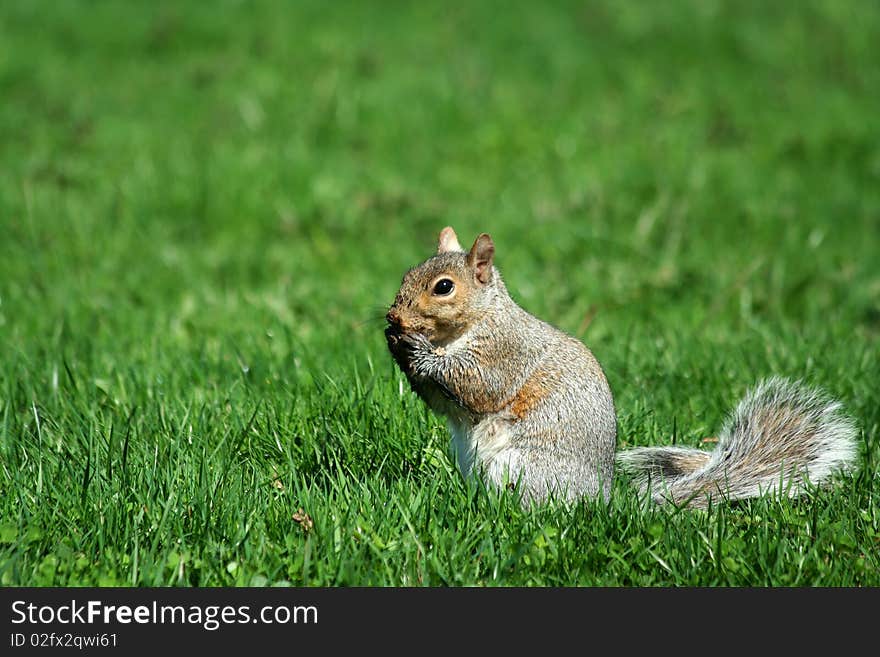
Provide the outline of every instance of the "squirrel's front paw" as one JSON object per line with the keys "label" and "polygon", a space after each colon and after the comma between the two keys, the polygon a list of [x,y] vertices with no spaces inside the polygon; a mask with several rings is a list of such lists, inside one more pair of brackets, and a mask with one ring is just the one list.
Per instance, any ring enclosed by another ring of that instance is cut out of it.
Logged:
{"label": "squirrel's front paw", "polygon": [[384,331],[388,348],[393,353],[400,348],[401,342],[402,334],[396,327],[388,326]]}
{"label": "squirrel's front paw", "polygon": [[385,332],[387,342],[389,350],[404,372],[412,373],[416,366],[435,353],[434,347],[424,335],[419,333],[403,333],[390,327]]}
{"label": "squirrel's front paw", "polygon": [[411,359],[411,349],[404,339],[406,336],[396,328],[388,327],[385,331],[387,345],[390,352],[394,359],[405,373],[411,371],[410,361]]}
{"label": "squirrel's front paw", "polygon": [[406,357],[412,369],[416,373],[425,374],[433,365],[436,361],[437,357],[442,355],[443,350],[434,347],[425,335],[417,333],[401,335],[400,341],[406,354]]}
{"label": "squirrel's front paw", "polygon": [[434,349],[427,337],[420,333],[411,333],[402,335],[400,339],[404,344],[406,348],[412,352],[424,351],[433,352]]}

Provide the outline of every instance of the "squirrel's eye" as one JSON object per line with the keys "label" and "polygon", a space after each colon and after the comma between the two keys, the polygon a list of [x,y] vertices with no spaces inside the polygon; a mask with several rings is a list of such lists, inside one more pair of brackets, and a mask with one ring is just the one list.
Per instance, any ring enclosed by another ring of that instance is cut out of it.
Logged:
{"label": "squirrel's eye", "polygon": [[433,290],[433,294],[438,295],[444,296],[450,294],[454,288],[454,284],[452,280],[444,278],[438,281],[435,285]]}

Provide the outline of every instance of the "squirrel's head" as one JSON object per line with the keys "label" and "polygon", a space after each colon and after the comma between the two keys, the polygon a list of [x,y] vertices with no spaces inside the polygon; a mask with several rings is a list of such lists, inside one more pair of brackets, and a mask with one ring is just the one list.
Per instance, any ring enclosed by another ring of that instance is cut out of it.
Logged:
{"label": "squirrel's head", "polygon": [[484,233],[478,236],[469,251],[463,250],[452,227],[446,227],[440,232],[437,253],[405,274],[394,302],[386,316],[391,334],[421,333],[437,346],[443,346],[456,339],[478,320],[498,290],[503,288],[498,272],[493,268],[494,245],[490,236]]}

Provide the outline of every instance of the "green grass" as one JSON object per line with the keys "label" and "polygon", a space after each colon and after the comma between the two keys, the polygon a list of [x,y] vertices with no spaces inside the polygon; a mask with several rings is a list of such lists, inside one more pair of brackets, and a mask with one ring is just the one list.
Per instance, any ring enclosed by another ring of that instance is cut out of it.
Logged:
{"label": "green grass", "polygon": [[[0,3],[0,585],[880,585],[880,349],[880,6],[871,2],[471,3],[177,3],[60,2]],[[384,349],[382,317],[405,270],[433,252],[437,232],[450,223],[465,241],[490,231],[508,287],[522,306],[584,340],[600,358],[616,395],[620,445],[701,444],[751,383],[771,373],[805,379],[839,397],[860,426],[860,471],[800,500],[760,499],[695,513],[643,506],[620,480],[611,503],[521,510],[513,496],[463,482],[447,454],[446,426],[412,395]]]}

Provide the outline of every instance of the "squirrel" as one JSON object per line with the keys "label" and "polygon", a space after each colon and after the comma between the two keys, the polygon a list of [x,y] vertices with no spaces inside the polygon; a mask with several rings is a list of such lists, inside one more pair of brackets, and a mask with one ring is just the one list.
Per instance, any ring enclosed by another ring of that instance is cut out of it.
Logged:
{"label": "squirrel", "polygon": [[825,484],[835,472],[852,471],[856,457],[856,427],[837,401],[802,383],[774,377],[761,382],[743,397],[719,433],[713,452],[684,447],[643,447],[617,452],[617,419],[611,389],[600,363],[582,342],[527,312],[512,299],[494,262],[495,245],[487,233],[479,234],[468,252],[462,248],[452,227],[441,230],[436,254],[407,272],[387,316],[385,333],[388,349],[414,390],[433,411],[447,418],[457,463],[464,476],[481,476],[496,486],[519,486],[524,505],[553,498],[570,501],[589,496],[610,500],[615,464],[628,474],[638,491],[656,502],[701,509],[721,500],[736,500],[776,493],[795,497],[814,485]]}

